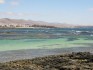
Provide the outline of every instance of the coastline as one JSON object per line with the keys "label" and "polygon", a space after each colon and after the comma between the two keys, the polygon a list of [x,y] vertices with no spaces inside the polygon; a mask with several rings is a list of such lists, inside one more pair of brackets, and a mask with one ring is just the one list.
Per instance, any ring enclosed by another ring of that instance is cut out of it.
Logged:
{"label": "coastline", "polygon": [[55,55],[68,53],[77,52],[89,52],[93,53],[93,47],[75,47],[77,48],[73,47],[75,48],[69,48],[55,49],[29,49],[25,50],[27,49],[23,50],[19,50],[5,51],[0,51],[0,63],[12,61],[18,60],[29,59],[35,58],[38,57],[42,57],[51,55]]}
{"label": "coastline", "polygon": [[93,53],[87,52],[71,52],[73,53],[68,53],[56,55],[52,55],[43,57],[39,57],[32,59],[26,59],[13,61],[2,63],[0,63],[0,69],[3,70],[92,70],[93,68]]}

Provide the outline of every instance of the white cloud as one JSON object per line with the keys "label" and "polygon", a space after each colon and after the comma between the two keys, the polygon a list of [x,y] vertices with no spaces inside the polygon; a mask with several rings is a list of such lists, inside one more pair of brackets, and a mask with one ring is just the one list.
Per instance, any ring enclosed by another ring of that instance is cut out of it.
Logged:
{"label": "white cloud", "polygon": [[10,4],[14,6],[16,6],[20,3],[17,1],[12,1]]}
{"label": "white cloud", "polygon": [[5,15],[3,14],[10,16],[20,16],[20,13],[9,12],[5,12],[1,15]]}
{"label": "white cloud", "polygon": [[0,4],[3,4],[5,1],[4,0],[0,0]]}
{"label": "white cloud", "polygon": [[14,13],[12,12],[5,12],[6,15],[14,15]]}
{"label": "white cloud", "polygon": [[10,3],[12,6],[18,6],[21,0],[11,0]]}
{"label": "white cloud", "polygon": [[91,8],[87,9],[91,12],[93,12],[93,8]]}
{"label": "white cloud", "polygon": [[2,16],[6,16],[19,17],[24,17],[31,16],[31,14],[25,13],[21,13],[9,12],[0,12],[1,17]]}

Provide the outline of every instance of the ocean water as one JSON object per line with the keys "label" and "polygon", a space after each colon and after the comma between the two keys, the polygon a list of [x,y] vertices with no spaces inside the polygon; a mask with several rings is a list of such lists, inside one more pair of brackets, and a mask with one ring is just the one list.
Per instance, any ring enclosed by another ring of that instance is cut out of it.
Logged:
{"label": "ocean water", "polygon": [[79,47],[92,47],[93,45],[93,29],[91,28],[11,28],[11,29],[6,28],[4,29],[0,29],[0,51],[16,50],[31,49],[57,49],[64,48]]}

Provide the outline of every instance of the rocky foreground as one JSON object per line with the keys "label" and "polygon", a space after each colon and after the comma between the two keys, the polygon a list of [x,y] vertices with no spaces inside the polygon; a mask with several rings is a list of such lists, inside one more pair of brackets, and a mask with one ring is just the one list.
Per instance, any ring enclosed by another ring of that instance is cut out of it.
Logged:
{"label": "rocky foreground", "polygon": [[88,52],[76,52],[78,53],[72,52],[74,53],[68,54],[56,55],[52,55],[50,56],[37,58],[25,60],[13,61],[4,63],[0,63],[0,70],[93,70],[93,54]]}

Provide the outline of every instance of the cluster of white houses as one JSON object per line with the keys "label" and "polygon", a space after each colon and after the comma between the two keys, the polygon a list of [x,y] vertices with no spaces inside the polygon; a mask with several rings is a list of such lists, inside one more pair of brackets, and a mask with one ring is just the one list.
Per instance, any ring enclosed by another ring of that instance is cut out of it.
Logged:
{"label": "cluster of white houses", "polygon": [[35,28],[33,27],[38,28],[55,28],[55,26],[42,25],[32,24],[34,25],[26,24],[6,24],[8,25],[4,24],[2,24],[1,23],[0,28]]}
{"label": "cluster of white houses", "polygon": [[0,24],[0,28],[22,28],[33,27],[31,25],[27,24],[21,24],[23,25],[19,24],[14,24],[16,25],[12,24],[8,24],[6,25],[2,24],[1,26]]}

